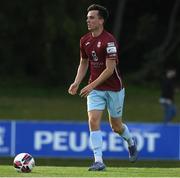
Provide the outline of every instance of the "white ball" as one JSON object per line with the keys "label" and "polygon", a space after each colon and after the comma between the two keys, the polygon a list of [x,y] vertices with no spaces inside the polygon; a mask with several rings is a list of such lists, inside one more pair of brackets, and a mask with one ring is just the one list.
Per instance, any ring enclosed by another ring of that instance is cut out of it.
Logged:
{"label": "white ball", "polygon": [[35,166],[35,162],[34,159],[30,154],[26,153],[21,153],[17,155],[14,159],[13,165],[16,171],[21,172],[27,173],[32,171],[33,167]]}

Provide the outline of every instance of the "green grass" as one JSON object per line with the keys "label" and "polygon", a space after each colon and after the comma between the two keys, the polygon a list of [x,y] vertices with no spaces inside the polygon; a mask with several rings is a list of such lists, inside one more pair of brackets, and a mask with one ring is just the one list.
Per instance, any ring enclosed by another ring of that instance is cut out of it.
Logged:
{"label": "green grass", "polygon": [[15,88],[8,88],[0,89],[0,119],[20,119],[55,120],[86,120],[86,103],[85,99],[81,100],[78,96],[72,97],[67,93],[67,89],[55,88],[36,88],[28,87],[30,88],[22,87]]}
{"label": "green grass", "polygon": [[88,172],[86,167],[65,167],[45,166],[36,166],[31,173],[18,173],[14,170],[12,166],[0,166],[0,172],[1,176],[12,177],[176,177],[180,176],[180,168],[157,168],[153,167],[149,168],[150,167],[145,168],[131,167],[108,167],[106,171],[100,172]]}
{"label": "green grass", "polygon": [[4,158],[6,157],[0,159],[0,177],[3,176],[10,177],[8,176],[15,177],[21,177],[25,176],[38,177],[54,177],[52,176],[60,177],[64,176],[65,177],[118,177],[176,177],[180,176],[180,161],[172,161],[168,160],[160,161],[155,160],[149,161],[143,160],[139,160],[135,163],[131,163],[127,160],[113,160],[105,159],[105,163],[107,166],[107,171],[103,172],[88,172],[87,169],[92,163],[92,160],[88,159],[84,159],[80,160],[75,159],[43,158],[35,158],[36,166],[31,173],[26,174],[22,173],[17,173],[14,169],[12,165],[13,161],[13,158]]}
{"label": "green grass", "polygon": [[[26,87],[18,86],[16,87],[5,87],[0,88],[0,119],[22,119],[45,120],[80,120],[85,121],[87,120],[86,105],[86,99],[83,99],[78,96],[70,96],[67,92],[67,88],[37,87]],[[151,87],[127,86],[126,89],[126,95],[124,111],[124,115],[123,115],[125,122],[162,122],[163,113],[162,109],[158,101],[160,93],[159,89]],[[176,98],[176,102],[179,110],[180,102],[180,93],[177,93]],[[173,122],[179,122],[180,114],[179,112]],[[105,121],[107,121],[107,113],[105,113],[103,119]]]}

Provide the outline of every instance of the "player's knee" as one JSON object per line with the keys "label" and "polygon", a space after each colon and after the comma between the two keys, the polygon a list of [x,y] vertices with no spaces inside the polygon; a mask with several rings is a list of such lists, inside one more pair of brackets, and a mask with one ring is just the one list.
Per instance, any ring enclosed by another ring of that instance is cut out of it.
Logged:
{"label": "player's knee", "polygon": [[89,119],[89,126],[91,130],[95,130],[99,128],[99,120],[97,118],[93,117],[92,117],[90,118]]}

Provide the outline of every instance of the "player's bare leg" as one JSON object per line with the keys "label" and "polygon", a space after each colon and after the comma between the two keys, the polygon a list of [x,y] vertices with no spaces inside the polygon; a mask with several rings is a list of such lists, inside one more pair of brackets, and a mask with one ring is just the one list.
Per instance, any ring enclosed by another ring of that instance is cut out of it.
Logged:
{"label": "player's bare leg", "polygon": [[130,162],[134,163],[137,159],[138,154],[137,149],[136,143],[134,139],[133,139],[129,130],[126,124],[123,123],[121,118],[114,118],[110,116],[109,119],[110,124],[113,131],[119,134],[123,139],[127,141],[128,145],[129,153],[129,158]]}

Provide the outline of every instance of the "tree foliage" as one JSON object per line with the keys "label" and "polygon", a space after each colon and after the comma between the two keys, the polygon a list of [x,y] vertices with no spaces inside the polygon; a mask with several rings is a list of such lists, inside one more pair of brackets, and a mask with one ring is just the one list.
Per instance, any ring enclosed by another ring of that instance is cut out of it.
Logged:
{"label": "tree foliage", "polygon": [[19,0],[15,1],[11,0],[1,1],[0,12],[0,76],[21,76],[34,78],[35,80],[39,79],[44,83],[60,85],[69,83],[73,80],[79,61],[79,39],[83,34],[87,32],[86,23],[86,8],[93,3],[99,3],[108,7],[111,15],[106,27],[110,32],[114,32],[118,39],[121,51],[120,55],[121,59],[120,67],[123,73],[129,74],[133,76],[138,80],[142,80],[150,77],[154,79],[159,76],[164,68],[169,65],[174,65],[180,69],[180,55],[179,51],[180,37],[180,25],[179,20],[180,4],[180,0],[174,0],[166,2],[159,0],[146,1],[140,0],[136,1],[126,0],[119,0],[107,1],[99,0],[95,1],[85,0],[80,0],[76,1],[70,0],[55,0],[51,1],[47,0]]}
{"label": "tree foliage", "polygon": [[[143,81],[148,79],[156,80],[161,77],[162,74],[165,69],[173,67],[178,70],[180,67],[179,58],[178,54],[180,41],[179,23],[180,1],[176,0],[169,2],[160,1],[152,1],[149,3],[143,4],[143,11],[134,11],[138,14],[131,18],[131,20],[136,20],[136,25],[132,22],[130,25],[130,30],[126,26],[123,30],[129,30],[128,33],[129,37],[125,38],[125,39],[128,45],[124,44],[125,48],[123,48],[123,54],[127,60],[124,65],[129,70],[134,70],[133,78],[138,81]],[[130,0],[126,7],[124,18],[130,16],[125,14],[130,11],[127,9],[130,8]],[[139,10],[142,8],[138,8],[137,4],[140,4],[140,0],[136,2],[136,6]],[[136,61],[131,63],[131,60]],[[123,40],[124,37],[120,36]],[[123,33],[127,34],[126,32]]]}

